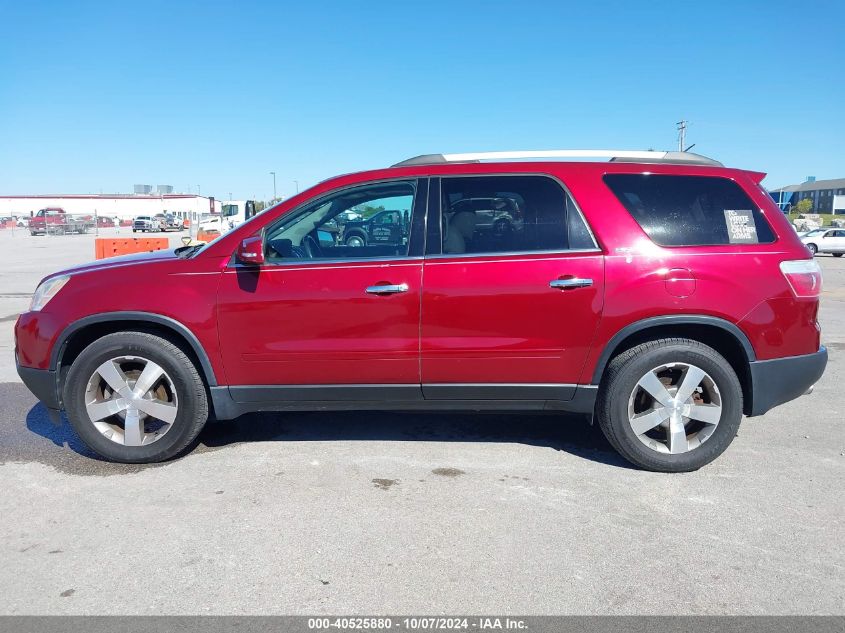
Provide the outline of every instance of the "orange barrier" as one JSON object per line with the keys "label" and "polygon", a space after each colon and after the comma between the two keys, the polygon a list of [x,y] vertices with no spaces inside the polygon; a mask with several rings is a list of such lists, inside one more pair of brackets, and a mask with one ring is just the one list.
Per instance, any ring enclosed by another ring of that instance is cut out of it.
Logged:
{"label": "orange barrier", "polygon": [[196,238],[197,241],[208,242],[219,237],[220,233],[217,231],[198,231]]}
{"label": "orange barrier", "polygon": [[95,255],[96,259],[100,259],[133,253],[150,252],[169,248],[169,240],[166,238],[95,238]]}

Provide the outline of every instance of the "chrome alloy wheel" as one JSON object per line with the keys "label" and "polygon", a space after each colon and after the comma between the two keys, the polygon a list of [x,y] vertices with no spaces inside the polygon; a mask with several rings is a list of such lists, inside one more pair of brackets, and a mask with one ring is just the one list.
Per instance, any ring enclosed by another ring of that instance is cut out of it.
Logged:
{"label": "chrome alloy wheel", "polygon": [[678,362],[661,365],[642,376],[632,391],[628,404],[628,418],[630,426],[641,442],[657,452],[673,454],[686,453],[698,447],[713,435],[722,416],[722,400],[716,383],[705,371],[694,365]]}
{"label": "chrome alloy wheel", "polygon": [[143,446],[155,442],[170,430],[178,412],[178,401],[174,384],[162,367],[150,360],[135,356],[122,356],[105,361],[99,366],[88,381],[85,396],[85,405],[90,421],[103,436],[116,443],[126,446]]}

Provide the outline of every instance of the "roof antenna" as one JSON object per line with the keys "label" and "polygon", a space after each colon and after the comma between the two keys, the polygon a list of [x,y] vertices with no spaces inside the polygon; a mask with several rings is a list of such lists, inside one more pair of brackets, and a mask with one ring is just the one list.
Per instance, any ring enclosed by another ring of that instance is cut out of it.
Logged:
{"label": "roof antenna", "polygon": [[695,145],[695,143],[693,143],[685,149],[681,151],[687,152],[692,149]]}

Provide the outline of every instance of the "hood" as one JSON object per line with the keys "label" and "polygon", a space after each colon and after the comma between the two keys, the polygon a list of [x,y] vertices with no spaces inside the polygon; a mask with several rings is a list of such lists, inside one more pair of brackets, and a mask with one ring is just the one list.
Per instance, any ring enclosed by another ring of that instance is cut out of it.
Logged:
{"label": "hood", "polygon": [[44,278],[47,279],[62,275],[79,273],[123,266],[171,260],[179,258],[175,255],[176,248],[156,251],[130,254],[108,258],[75,266],[58,271]]}

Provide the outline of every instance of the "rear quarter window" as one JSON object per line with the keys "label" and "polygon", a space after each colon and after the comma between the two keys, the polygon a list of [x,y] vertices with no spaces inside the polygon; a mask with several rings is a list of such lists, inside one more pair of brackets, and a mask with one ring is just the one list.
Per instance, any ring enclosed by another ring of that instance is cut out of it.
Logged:
{"label": "rear quarter window", "polygon": [[738,184],[726,178],[706,176],[683,176],[656,174],[606,174],[604,181],[633,218],[653,241],[662,246],[690,246],[770,243],[775,241],[775,236],[758,207]]}

